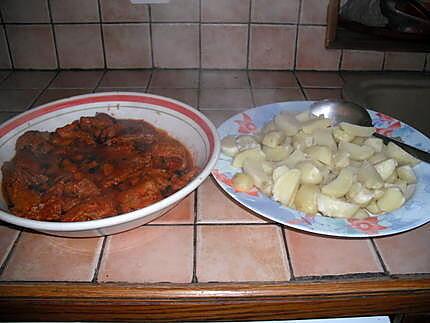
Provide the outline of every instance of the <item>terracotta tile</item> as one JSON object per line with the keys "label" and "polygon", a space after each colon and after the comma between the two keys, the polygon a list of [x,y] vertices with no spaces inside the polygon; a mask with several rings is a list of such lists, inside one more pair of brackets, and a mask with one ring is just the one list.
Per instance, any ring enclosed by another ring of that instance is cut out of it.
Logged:
{"label": "terracotta tile", "polygon": [[103,71],[61,71],[52,82],[49,87],[51,89],[55,88],[84,89],[94,89],[97,85],[103,74]]}
{"label": "terracotta tile", "polygon": [[194,214],[195,193],[193,192],[189,195],[177,205],[172,209],[160,217],[150,223],[149,225],[156,224],[193,224],[195,215]]}
{"label": "terracotta tile", "polygon": [[334,89],[314,88],[304,88],[305,96],[306,96],[308,100],[313,100],[332,99],[342,99],[342,90],[340,89]]}
{"label": "terracotta tile", "polygon": [[392,274],[427,273],[430,273],[430,254],[428,251],[428,247],[430,243],[430,225],[428,224],[416,229],[396,235],[374,239],[375,243],[388,271]]}
{"label": "terracotta tile", "polygon": [[102,80],[99,86],[101,88],[111,88],[115,87],[120,88],[125,87],[130,88],[137,87],[142,88],[146,88],[148,84],[151,73],[150,71],[144,70],[131,71],[123,70],[116,71],[107,71],[104,75]]}
{"label": "terracotta tile", "polygon": [[304,96],[299,88],[283,88],[279,89],[253,89],[253,94],[255,105],[258,106],[264,105],[277,102],[293,101],[300,100],[304,100]]}
{"label": "terracotta tile", "polygon": [[[201,62],[203,68],[235,68],[237,69],[246,68],[247,60],[248,25],[236,25],[214,24],[203,24],[201,27]],[[228,55],[224,54],[228,51]]]}
{"label": "terracotta tile", "polygon": [[11,62],[10,58],[8,45],[6,41],[5,33],[3,28],[0,28],[0,68],[3,69],[10,69],[11,67]]}
{"label": "terracotta tile", "polygon": [[248,75],[246,71],[226,70],[202,70],[200,76],[200,87],[203,88],[249,88],[250,86],[248,78]]}
{"label": "terracotta tile", "polygon": [[301,0],[301,5],[300,24],[306,24],[327,25],[327,9],[329,0]]}
{"label": "terracotta tile", "polygon": [[98,22],[100,18],[99,19],[99,15],[98,0],[50,0],[50,5],[53,22],[57,23],[80,22],[80,23],[87,22]]}
{"label": "terracotta tile", "polygon": [[197,193],[198,198],[197,207],[197,223],[266,223],[267,221],[263,218],[253,213],[246,208],[238,204],[225,194],[212,178],[208,178],[203,184],[199,186]]}
{"label": "terracotta tile", "polygon": [[0,112],[0,123],[2,123],[10,119],[18,114],[17,112]]}
{"label": "terracotta tile", "polygon": [[325,39],[326,27],[318,26],[300,26],[299,28],[296,67],[299,70],[338,70],[339,61],[341,50],[327,49],[325,47]]}
{"label": "terracotta tile", "polygon": [[197,280],[200,282],[226,282],[261,281],[285,281],[290,279],[290,274],[285,247],[281,231],[281,229],[273,225],[255,225],[225,226],[218,225],[216,226],[197,226],[197,243],[196,264]]}
{"label": "terracotta tile", "polygon": [[183,102],[193,107],[197,108],[198,102],[198,89],[176,88],[152,88],[148,90],[148,93],[151,93],[178,100],[179,101]]}
{"label": "terracotta tile", "polygon": [[207,116],[213,123],[216,127],[219,127],[224,121],[237,114],[239,112],[236,110],[216,110],[212,109],[214,110],[202,110],[201,112]]}
{"label": "terracotta tile", "polygon": [[99,257],[103,239],[99,238],[72,239],[68,238],[56,237],[35,233],[23,232],[20,237],[8,262],[0,278],[0,279],[6,281],[91,281],[95,272]]}
{"label": "terracotta tile", "polygon": [[293,69],[294,65],[294,58],[296,39],[296,26],[286,25],[251,25],[249,63],[249,67],[253,69],[278,69],[282,70],[289,69]]}
{"label": "terracotta tile", "polygon": [[302,71],[298,71],[295,73],[302,87],[311,88],[343,88],[343,80],[337,72],[322,72]]}
{"label": "terracotta tile", "polygon": [[50,25],[8,25],[7,28],[8,37],[13,61],[15,68],[48,69],[56,69],[57,66],[52,29]]}
{"label": "terracotta tile", "polygon": [[67,98],[74,96],[92,93],[92,89],[72,89],[62,88],[60,89],[49,89],[45,90],[41,96],[36,101],[33,106],[35,107],[41,105],[54,101]]}
{"label": "terracotta tile", "polygon": [[366,273],[372,273],[381,272],[382,268],[375,251],[369,239],[347,239],[327,237],[318,235],[285,229],[287,244],[295,277],[312,276],[339,275],[345,274]]}
{"label": "terracotta tile", "polygon": [[1,83],[0,89],[44,89],[56,74],[56,72],[46,71],[15,71],[9,75],[7,79]]}
{"label": "terracotta tile", "polygon": [[151,52],[149,24],[113,24],[109,25],[103,25],[103,30],[106,58],[106,63],[108,68],[145,68],[152,67],[152,61]]}
{"label": "terracotta tile", "polygon": [[252,100],[251,93],[250,89],[201,89],[200,92],[199,108],[204,109],[228,109],[239,110],[252,107]]}
{"label": "terracotta tile", "polygon": [[33,90],[0,90],[0,110],[3,112],[14,112],[23,111],[29,108],[36,98],[40,94],[41,90],[31,89]]}
{"label": "terracotta tile", "polygon": [[385,52],[385,59],[384,70],[392,70],[419,71],[423,71],[426,57],[426,53],[417,53],[389,52]]}
{"label": "terracotta tile", "polygon": [[3,70],[5,71],[0,71],[0,85],[1,83],[1,82],[7,78],[11,73],[11,71],[9,70]]}
{"label": "terracotta tile", "polygon": [[233,1],[229,0],[219,0],[215,1],[211,0],[201,0],[201,18],[203,22],[249,22],[249,14],[250,0],[237,0]]}
{"label": "terracotta tile", "polygon": [[199,24],[187,24],[155,24],[152,26],[154,67],[167,68],[195,68],[199,67]]}
{"label": "terracotta tile", "polygon": [[252,7],[251,20],[252,22],[271,23],[297,23],[298,19],[298,14],[300,1],[298,0],[287,1],[283,0],[252,0]]}
{"label": "terracotta tile", "polygon": [[384,58],[384,52],[370,51],[348,50],[343,50],[342,60],[341,67],[342,70],[370,71],[378,71],[382,70],[382,66]]}
{"label": "terracotta tile", "polygon": [[199,88],[199,70],[155,70],[153,73],[150,85],[150,88]]}
{"label": "terracotta tile", "polygon": [[155,4],[151,4],[151,18],[153,22],[195,22],[199,21],[199,14],[200,16],[199,7],[199,0],[176,0],[169,3]]}
{"label": "terracotta tile", "polygon": [[30,1],[26,0],[2,0],[1,9],[2,17],[4,22],[9,23],[44,23],[49,22],[49,17],[47,0],[34,0]]}
{"label": "terracotta tile", "polygon": [[95,24],[76,24],[74,25],[55,25],[56,40],[59,58],[59,63],[61,68],[104,68],[104,62],[100,26]]}
{"label": "terracotta tile", "polygon": [[108,237],[98,276],[98,280],[102,282],[117,281],[123,281],[133,283],[166,282],[185,283],[191,283],[193,272],[193,226],[144,226],[121,234]]}
{"label": "terracotta tile", "polygon": [[2,266],[14,244],[20,232],[21,231],[19,231],[15,229],[4,225],[0,225],[0,266]]}
{"label": "terracotta tile", "polygon": [[149,22],[148,10],[148,6],[141,4],[133,4],[128,0],[100,0],[101,17],[103,22]]}
{"label": "terracotta tile", "polygon": [[293,73],[285,71],[249,71],[249,75],[252,88],[276,88],[295,87],[299,87],[299,86]]}

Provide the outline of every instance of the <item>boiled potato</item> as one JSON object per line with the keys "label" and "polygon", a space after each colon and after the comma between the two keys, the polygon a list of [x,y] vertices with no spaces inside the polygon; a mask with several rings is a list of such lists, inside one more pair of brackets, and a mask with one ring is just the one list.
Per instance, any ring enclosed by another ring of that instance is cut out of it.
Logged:
{"label": "boiled potato", "polygon": [[260,145],[256,136],[250,135],[240,135],[236,137],[236,144],[238,147],[240,152],[241,151],[256,148],[260,148]]}
{"label": "boiled potato", "polygon": [[239,192],[248,192],[254,187],[254,183],[252,177],[249,175],[245,173],[237,173],[233,176],[232,181],[232,185],[235,190]]}
{"label": "boiled potato", "polygon": [[374,166],[369,163],[363,163],[359,169],[357,176],[358,181],[364,184],[366,188],[373,189],[379,189],[383,187],[384,183],[381,177],[377,171],[376,170]]}
{"label": "boiled potato", "polygon": [[263,146],[263,148],[262,149],[265,155],[266,160],[275,162],[283,160],[287,158],[291,152],[293,147],[289,146],[279,146],[275,147]]}
{"label": "boiled potato", "polygon": [[295,167],[301,171],[301,177],[300,179],[302,184],[320,184],[323,179],[323,177],[322,173],[319,168],[316,167],[312,162],[308,161],[304,161],[297,164]]}
{"label": "boiled potato", "polygon": [[339,125],[342,130],[343,130],[352,136],[367,137],[371,136],[375,131],[375,127],[366,127],[353,124],[345,122],[341,122]]}
{"label": "boiled potato", "polygon": [[419,163],[419,160],[414,157],[397,145],[392,142],[390,142],[386,145],[385,149],[385,153],[388,157],[396,159],[400,166],[410,164],[408,165],[414,166]]}
{"label": "boiled potato", "polygon": [[293,116],[288,114],[282,114],[282,113],[277,115],[274,119],[275,124],[278,129],[283,131],[287,136],[292,136],[296,134],[300,130],[301,126],[300,122]]}
{"label": "boiled potato", "polygon": [[275,182],[285,173],[290,169],[287,166],[283,165],[282,165],[277,167],[273,170],[272,177],[273,181]]}
{"label": "boiled potato", "polygon": [[352,185],[350,189],[347,193],[346,195],[348,200],[355,204],[357,204],[361,206],[364,206],[368,204],[373,199],[375,195],[374,192],[368,189],[362,184],[358,182]]}
{"label": "boiled potato", "polygon": [[342,150],[347,152],[350,153],[350,158],[354,160],[361,161],[366,160],[371,157],[374,153],[375,152],[373,148],[369,146],[363,145],[358,145],[353,143],[347,142],[341,142],[339,145],[339,150]]}
{"label": "boiled potato", "polygon": [[315,144],[314,136],[310,134],[306,134],[302,132],[299,132],[294,136],[292,140],[293,142],[293,147],[296,149],[302,150],[302,151],[306,148],[311,146]]}
{"label": "boiled potato", "polygon": [[377,152],[371,156],[367,161],[374,165],[387,159],[386,155],[384,153],[380,152]]}
{"label": "boiled potato", "polygon": [[354,219],[365,219],[369,217],[369,215],[365,210],[361,209],[360,209],[351,217]]}
{"label": "boiled potato", "polygon": [[243,165],[244,160],[248,158],[251,159],[259,160],[260,161],[264,160],[265,156],[263,151],[259,148],[252,148],[254,149],[250,149],[242,151],[235,155],[232,164],[232,166],[237,168],[241,168]]}
{"label": "boiled potato", "polygon": [[376,170],[384,181],[388,179],[393,173],[395,170],[397,165],[397,161],[391,158],[390,158],[376,164],[374,166]]}
{"label": "boiled potato", "polygon": [[304,161],[308,159],[306,155],[300,150],[297,149],[293,151],[285,161],[285,163],[287,166],[291,168],[295,167],[296,164],[302,161]]}
{"label": "boiled potato", "polygon": [[319,118],[311,119],[302,123],[302,129],[304,133],[309,134],[313,134],[315,130],[320,129],[328,128],[331,124],[331,120],[321,117],[317,117]]}
{"label": "boiled potato", "polygon": [[300,122],[304,122],[309,120],[315,118],[315,116],[311,114],[309,110],[305,110],[305,111],[299,113],[295,115],[295,118]]}
{"label": "boiled potato", "polygon": [[273,119],[272,121],[271,121],[264,126],[261,131],[264,134],[269,133],[267,132],[277,131],[278,129]]}
{"label": "boiled potato", "polygon": [[378,153],[382,152],[382,150],[384,146],[383,140],[379,138],[374,137],[370,137],[365,139],[364,144],[370,146]]}
{"label": "boiled potato", "polygon": [[336,142],[333,137],[331,128],[325,128],[323,129],[316,129],[313,134],[315,144],[317,145],[330,147],[329,148],[333,151],[337,151],[337,146]]}
{"label": "boiled potato", "polygon": [[267,194],[270,195],[272,186],[272,182],[271,178],[264,170],[261,162],[257,159],[246,158],[243,163],[243,168],[244,172],[252,178],[254,185]]}
{"label": "boiled potato", "polygon": [[355,137],[352,135],[351,135],[343,130],[338,126],[334,126],[336,127],[333,127],[332,132],[335,139],[338,143],[343,142],[351,142]]}
{"label": "boiled potato", "polygon": [[274,148],[280,145],[284,142],[285,138],[285,134],[281,131],[270,131],[265,134],[262,141],[262,144],[269,147]]}
{"label": "boiled potato", "polygon": [[236,144],[236,137],[232,135],[231,135],[224,137],[221,142],[221,149],[224,154],[231,157],[235,156],[239,151],[239,147]]}
{"label": "boiled potato", "polygon": [[370,215],[378,215],[383,213],[383,212],[379,206],[377,205],[376,200],[372,200],[365,208],[372,214]]}
{"label": "boiled potato", "polygon": [[402,165],[404,166],[399,166],[396,170],[397,173],[399,178],[407,182],[407,184],[414,184],[418,181],[417,180],[416,176],[411,166],[409,165]]}
{"label": "boiled potato", "polygon": [[359,207],[358,205],[340,200],[340,199],[335,198],[319,193],[317,197],[317,202],[318,210],[323,214],[330,217],[345,218],[350,218],[358,211]]}
{"label": "boiled potato", "polygon": [[350,159],[349,157],[350,155],[351,154],[345,151],[338,151],[334,156],[333,163],[334,161],[334,167],[337,168],[342,168],[346,167],[350,165]]}
{"label": "boiled potato", "polygon": [[305,153],[309,154],[310,157],[314,160],[319,161],[326,165],[331,166],[332,166],[332,160],[333,154],[329,147],[325,146],[320,146],[314,145],[316,146],[312,146],[305,149]]}
{"label": "boiled potato", "polygon": [[300,186],[296,194],[294,202],[295,207],[299,210],[308,214],[316,214],[318,210],[317,205],[317,197],[320,190],[318,185],[309,184],[305,184]]}
{"label": "boiled potato", "polygon": [[332,181],[326,185],[322,186],[321,191],[322,193],[331,197],[335,197],[336,198],[344,196],[350,189],[353,183],[354,179],[354,174],[352,170],[347,167],[342,169],[337,177]]}
{"label": "boiled potato", "polygon": [[300,170],[296,169],[290,169],[281,176],[276,180],[273,186],[273,192],[272,190],[274,200],[278,201],[282,204],[286,206],[291,206],[294,201],[296,193],[299,187],[300,183],[300,178],[301,174]]}
{"label": "boiled potato", "polygon": [[402,206],[406,200],[400,189],[396,187],[390,187],[388,188],[387,188],[384,194],[381,198],[376,201],[377,206],[383,211],[388,212],[394,211]]}

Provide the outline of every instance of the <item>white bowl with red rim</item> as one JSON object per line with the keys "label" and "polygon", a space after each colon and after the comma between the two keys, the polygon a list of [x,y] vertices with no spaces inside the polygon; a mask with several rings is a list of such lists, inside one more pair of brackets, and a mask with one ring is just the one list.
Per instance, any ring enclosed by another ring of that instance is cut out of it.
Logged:
{"label": "white bowl with red rim", "polygon": [[77,120],[83,116],[93,116],[99,112],[106,113],[117,119],[143,119],[158,128],[166,130],[173,137],[185,145],[190,151],[196,166],[200,169],[198,175],[183,188],[160,201],[141,209],[131,212],[97,220],[74,222],[58,222],[38,221],[16,216],[8,212],[7,206],[3,194],[0,194],[0,220],[20,227],[55,235],[70,237],[89,237],[109,235],[128,230],[140,226],[153,220],[166,212],[198,187],[210,174],[216,162],[220,152],[220,141],[215,127],[209,119],[193,107],[173,99],[150,94],[129,92],[107,92],[101,93],[76,96],[46,104],[23,113],[0,125],[0,166],[5,162],[11,160],[15,153],[16,139],[28,130],[51,131]]}

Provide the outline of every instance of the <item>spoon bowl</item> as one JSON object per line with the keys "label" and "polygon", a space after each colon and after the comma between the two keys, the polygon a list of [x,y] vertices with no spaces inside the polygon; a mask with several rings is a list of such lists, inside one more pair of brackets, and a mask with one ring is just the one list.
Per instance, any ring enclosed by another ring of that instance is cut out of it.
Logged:
{"label": "spoon bowl", "polygon": [[[335,125],[341,122],[346,122],[362,126],[371,127],[373,126],[372,120],[366,109],[352,102],[344,101],[330,100],[326,99],[326,100],[317,101],[310,106],[310,111],[313,115],[318,116],[322,115],[326,118],[333,120],[333,124]],[[406,144],[393,138],[385,136],[375,132],[374,136],[382,139],[384,143],[393,142],[415,157],[421,160],[430,163],[430,153]]]}

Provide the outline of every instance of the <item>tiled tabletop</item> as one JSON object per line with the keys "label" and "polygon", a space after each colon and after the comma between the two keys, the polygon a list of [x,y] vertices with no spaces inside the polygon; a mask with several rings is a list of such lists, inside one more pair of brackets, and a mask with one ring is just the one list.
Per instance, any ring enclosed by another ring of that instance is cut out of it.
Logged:
{"label": "tiled tabletop", "polygon": [[[70,282],[185,283],[226,282],[280,282],[328,279],[339,277],[366,277],[383,278],[413,274],[430,274],[430,254],[427,249],[430,242],[430,223],[405,233],[387,237],[370,239],[350,239],[327,237],[294,230],[271,222],[236,204],[219,189],[212,178],[208,178],[199,188],[168,213],[145,226],[109,237],[74,239],[49,236],[0,225],[0,282]],[[278,101],[330,98],[340,98],[343,81],[341,74],[326,72],[298,72],[187,70],[142,70],[138,71],[124,71],[0,72],[0,119],[4,121],[19,112],[49,101],[83,93],[117,90],[155,93],[179,99],[201,110],[217,125],[234,114],[250,107]]]}

